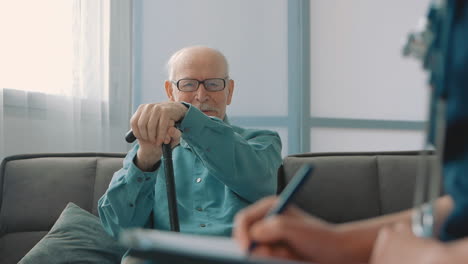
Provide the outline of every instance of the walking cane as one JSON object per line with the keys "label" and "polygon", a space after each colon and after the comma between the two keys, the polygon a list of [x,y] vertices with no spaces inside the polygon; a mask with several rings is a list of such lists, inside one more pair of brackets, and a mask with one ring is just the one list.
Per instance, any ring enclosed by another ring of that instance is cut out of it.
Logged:
{"label": "walking cane", "polygon": [[[173,165],[172,156],[172,149],[170,144],[162,144],[162,150],[164,161],[165,172],[166,188],[168,204],[169,218],[171,231],[178,232],[180,231],[179,226],[179,222],[177,208],[177,203],[175,185]],[[125,140],[129,143],[133,143],[136,139],[131,129],[125,136]]]}

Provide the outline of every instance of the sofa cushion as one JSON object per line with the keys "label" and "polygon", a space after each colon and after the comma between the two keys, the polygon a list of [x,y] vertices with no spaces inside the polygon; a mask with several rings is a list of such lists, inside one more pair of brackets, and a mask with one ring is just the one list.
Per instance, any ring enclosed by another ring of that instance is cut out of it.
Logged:
{"label": "sofa cushion", "polygon": [[27,264],[31,263],[51,263],[49,264],[60,263],[118,263],[125,252],[125,248],[121,247],[117,242],[104,231],[98,218],[74,204],[69,203],[47,235],[32,248],[19,263]]}
{"label": "sofa cushion", "polygon": [[47,234],[47,231],[38,231],[34,232],[33,231],[29,232],[21,232],[9,233],[1,237],[0,238],[0,263],[5,264],[17,264],[22,257],[39,241]]}
{"label": "sofa cushion", "polygon": [[[381,214],[387,214],[397,212],[408,208],[413,205],[415,183],[417,174],[422,161],[420,156],[404,156],[382,155],[377,157],[377,161],[379,184],[381,207]],[[435,171],[435,156],[429,156],[425,166],[428,166],[428,171]]]}
{"label": "sofa cushion", "polygon": [[306,163],[313,164],[315,167],[313,174],[296,196],[294,201],[299,207],[313,215],[332,222],[343,222],[372,217],[379,214],[380,210],[379,205],[379,199],[378,178],[374,176],[378,173],[376,173],[375,157],[360,156],[316,157],[286,157],[283,163],[283,167],[286,182],[289,182],[301,165]]}

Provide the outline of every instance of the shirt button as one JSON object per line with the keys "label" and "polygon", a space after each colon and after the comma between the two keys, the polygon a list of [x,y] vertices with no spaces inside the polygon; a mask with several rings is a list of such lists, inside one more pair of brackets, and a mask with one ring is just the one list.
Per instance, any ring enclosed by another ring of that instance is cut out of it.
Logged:
{"label": "shirt button", "polygon": [[134,204],[133,203],[129,203],[130,208],[131,207],[134,207]]}
{"label": "shirt button", "polygon": [[137,179],[137,183],[138,181],[139,183],[143,181],[144,180],[140,177],[138,177]]}
{"label": "shirt button", "polygon": [[148,177],[144,179],[147,181],[151,180],[151,177]]}
{"label": "shirt button", "polygon": [[198,183],[199,183],[203,180],[201,178],[197,178],[196,181]]}
{"label": "shirt button", "polygon": [[204,210],[200,207],[197,207],[196,209],[197,211],[201,211]]}
{"label": "shirt button", "polygon": [[200,224],[200,227],[206,227],[206,225],[204,224]]}

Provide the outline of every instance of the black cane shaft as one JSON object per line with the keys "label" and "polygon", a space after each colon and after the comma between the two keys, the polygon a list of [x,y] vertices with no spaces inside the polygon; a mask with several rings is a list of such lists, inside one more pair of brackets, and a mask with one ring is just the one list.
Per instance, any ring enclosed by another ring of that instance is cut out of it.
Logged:
{"label": "black cane shaft", "polygon": [[180,231],[179,227],[179,223],[177,207],[176,191],[175,186],[174,173],[172,157],[172,150],[170,144],[163,144],[162,149],[164,159],[165,171],[166,185],[168,205],[170,224],[171,231],[179,232]]}
{"label": "black cane shaft", "polygon": [[[180,232],[177,206],[177,202],[175,186],[174,173],[172,157],[172,150],[170,144],[162,144],[162,151],[164,159],[165,173],[166,182],[167,198],[168,202],[169,218],[171,231]],[[125,140],[129,143],[133,143],[136,139],[135,135],[134,135],[132,130],[129,130],[125,136]]]}

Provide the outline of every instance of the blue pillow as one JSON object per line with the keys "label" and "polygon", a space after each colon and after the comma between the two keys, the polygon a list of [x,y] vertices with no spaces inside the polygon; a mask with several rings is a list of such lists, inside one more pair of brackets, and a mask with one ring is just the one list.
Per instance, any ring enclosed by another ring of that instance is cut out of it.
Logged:
{"label": "blue pillow", "polygon": [[122,257],[126,249],[119,245],[117,241],[106,233],[103,228],[98,217],[82,209],[73,203],[69,203],[64,210],[47,235],[43,238],[18,262],[23,264],[42,263],[57,264],[66,263],[120,263]]}

